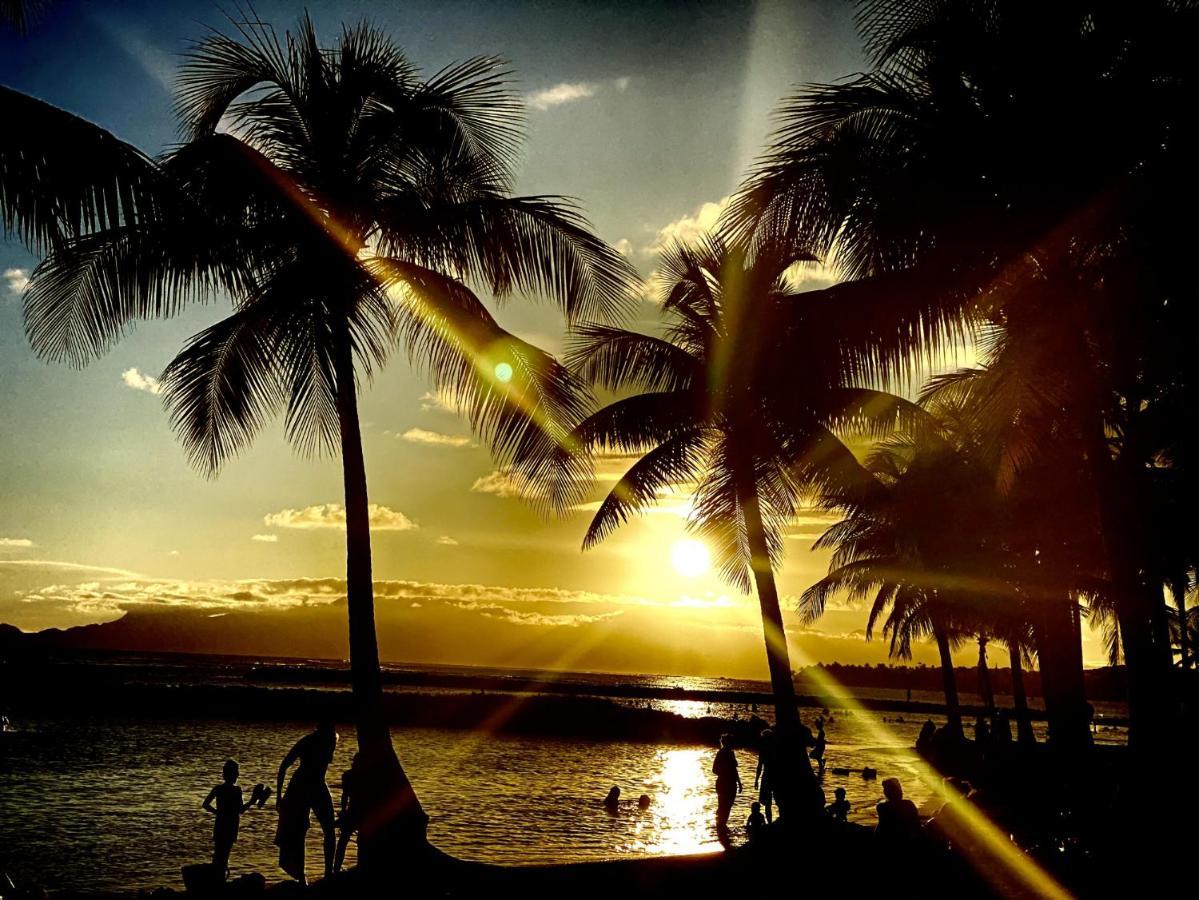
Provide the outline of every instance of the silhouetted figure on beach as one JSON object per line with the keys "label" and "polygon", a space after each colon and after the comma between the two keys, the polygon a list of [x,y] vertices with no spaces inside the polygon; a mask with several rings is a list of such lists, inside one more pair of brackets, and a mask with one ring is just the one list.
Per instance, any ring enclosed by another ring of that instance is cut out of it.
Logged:
{"label": "silhouetted figure on beach", "polygon": [[762,731],[759,738],[758,761],[756,769],[754,786],[758,791],[758,801],[764,810],[765,819],[768,824],[773,820],[772,813],[772,792],[771,777],[776,764],[777,742],[773,730],[768,728]]}
{"label": "silhouetted figure on beach", "polygon": [[737,794],[743,787],[739,775],[737,759],[732,748],[732,735],[726,734],[720,737],[720,748],[715,756],[712,769],[716,777],[716,788],[718,803],[716,816],[718,836],[722,843],[728,845],[728,820]]}
{"label": "silhouetted figure on beach", "polygon": [[[332,722],[322,721],[316,730],[297,741],[280,764],[277,781],[279,819],[275,840],[279,850],[279,864],[283,871],[302,884],[306,884],[305,865],[305,837],[310,824],[309,813],[315,814],[324,834],[324,868],[326,877],[332,874],[335,848],[335,819],[332,797],[325,778],[339,738]],[[288,769],[298,761],[298,766],[284,792],[283,785]]]}
{"label": "silhouetted figure on beach", "polygon": [[602,804],[609,813],[614,813],[618,810],[619,804],[619,799],[621,791],[619,787],[615,785],[611,787]]}
{"label": "silhouetted figure on beach", "polygon": [[1013,734],[1010,715],[1006,710],[1002,710],[996,715],[994,726],[992,733],[992,740],[997,746],[1004,750],[1009,749],[1013,742]]}
{"label": "silhouetted figure on beach", "polygon": [[885,798],[877,807],[878,823],[875,831],[879,839],[889,845],[893,846],[911,842],[920,832],[921,824],[917,808],[911,801],[904,798],[902,786],[898,778],[883,779],[882,786]]}
{"label": "silhouetted figure on beach", "polygon": [[826,740],[824,723],[823,719],[818,718],[816,723],[817,731],[813,747],[810,754],[811,759],[815,760],[818,765],[818,777],[823,777],[825,769],[825,762],[824,758],[826,747]]}
{"label": "silhouetted figure on beach", "polygon": [[916,741],[916,749],[920,754],[925,754],[932,748],[933,742],[937,729],[935,723],[930,719],[926,720],[920,731]]}
{"label": "silhouetted figure on beach", "polygon": [[850,810],[850,805],[846,798],[846,790],[842,787],[837,787],[834,792],[835,800],[826,807],[826,812],[835,822],[846,823],[848,814]]}
{"label": "silhouetted figure on beach", "polygon": [[768,824],[766,819],[762,812],[760,803],[756,801],[751,803],[751,811],[746,821],[746,830],[747,838],[750,844],[754,844],[760,841],[765,833]]}
{"label": "silhouetted figure on beach", "polygon": [[990,742],[990,729],[986,719],[981,715],[976,718],[974,726],[974,737],[977,748],[981,751],[985,749]]}
{"label": "silhouetted figure on beach", "polygon": [[334,865],[334,872],[340,871],[344,862],[345,855],[350,839],[359,826],[359,803],[356,798],[357,783],[360,779],[360,754],[355,753],[350,769],[343,772],[341,782],[340,813],[337,819],[338,834]]}
{"label": "silhouetted figure on beach", "polygon": [[243,803],[243,790],[237,783],[239,776],[239,764],[233,760],[227,760],[223,766],[221,783],[213,787],[202,803],[204,809],[215,816],[213,836],[213,851],[212,864],[223,879],[227,873],[230,854],[238,835],[241,815],[259,801],[263,785],[256,786],[249,801]]}

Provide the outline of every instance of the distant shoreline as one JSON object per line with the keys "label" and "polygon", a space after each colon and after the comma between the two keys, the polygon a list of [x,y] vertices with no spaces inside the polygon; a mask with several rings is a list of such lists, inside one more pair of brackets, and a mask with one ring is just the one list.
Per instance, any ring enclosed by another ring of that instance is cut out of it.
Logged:
{"label": "distant shoreline", "polygon": [[[744,728],[753,716],[770,717],[773,699],[764,691],[610,682],[598,683],[582,675],[516,672],[511,675],[440,671],[391,671],[383,673],[385,685],[405,689],[386,691],[386,712],[392,724],[570,737],[676,743],[711,743],[725,730]],[[308,721],[326,715],[348,721],[352,716],[347,668],[301,664],[250,665],[229,673],[220,684],[204,679],[190,681],[174,667],[141,660],[131,665],[106,665],[93,662],[25,658],[7,660],[3,666],[7,710],[12,717],[132,715],[148,718],[187,717]],[[802,693],[796,699],[800,707],[837,710],[852,709],[894,713],[919,718],[946,715],[943,702],[855,696],[848,689],[845,695]],[[725,704],[737,707],[731,716],[688,716],[647,706],[654,700]],[[1102,725],[1125,725],[1124,716],[1096,717]],[[962,715],[970,718],[985,711],[979,705],[963,705]],[[1044,711],[1033,708],[1029,716],[1043,721]],[[644,700],[645,705],[618,702]]]}

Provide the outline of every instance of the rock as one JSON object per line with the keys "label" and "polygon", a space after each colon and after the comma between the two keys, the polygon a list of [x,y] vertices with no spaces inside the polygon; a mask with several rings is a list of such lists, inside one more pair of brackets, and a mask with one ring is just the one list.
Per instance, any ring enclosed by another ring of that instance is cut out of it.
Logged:
{"label": "rock", "polygon": [[266,892],[266,879],[262,874],[255,872],[242,875],[232,881],[229,886],[229,895],[237,897],[256,897]]}
{"label": "rock", "polygon": [[871,780],[876,779],[878,773],[876,769],[869,767],[864,767],[861,772],[862,779]]}
{"label": "rock", "polygon": [[182,866],[181,873],[186,893],[201,897],[215,897],[224,891],[225,883],[225,873],[211,863],[203,863]]}

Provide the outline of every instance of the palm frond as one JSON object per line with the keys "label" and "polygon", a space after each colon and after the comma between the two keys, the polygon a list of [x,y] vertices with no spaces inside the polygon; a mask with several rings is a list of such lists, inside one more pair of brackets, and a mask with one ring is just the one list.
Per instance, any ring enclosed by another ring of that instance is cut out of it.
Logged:
{"label": "palm frond", "polygon": [[702,471],[705,461],[705,452],[710,436],[701,428],[695,428],[672,436],[643,455],[620,479],[601,503],[589,526],[583,542],[583,548],[587,549],[597,544],[635,515],[643,513],[660,499],[666,490],[694,481]]}
{"label": "palm frond", "polygon": [[152,159],[93,123],[0,84],[0,115],[9,125],[0,132],[0,224],[5,235],[14,235],[36,253],[44,253],[68,240],[93,231],[130,226],[153,213],[156,208],[162,179]]}

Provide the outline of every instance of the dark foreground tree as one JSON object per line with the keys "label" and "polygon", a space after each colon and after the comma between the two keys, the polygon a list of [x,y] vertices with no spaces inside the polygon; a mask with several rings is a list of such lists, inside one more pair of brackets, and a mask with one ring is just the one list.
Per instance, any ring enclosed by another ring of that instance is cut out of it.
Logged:
{"label": "dark foreground tree", "polygon": [[[1193,113],[1199,86],[1191,45],[1199,28],[1199,6],[1167,0],[1130,4],[1075,0],[1047,4],[978,0],[913,4],[903,0],[872,0],[861,5],[861,22],[872,71],[843,83],[809,86],[783,107],[777,139],[729,213],[739,235],[790,227],[855,281],[828,291],[843,306],[862,294],[891,309],[858,356],[876,374],[907,364],[913,335],[927,348],[939,325],[977,317],[1068,350],[1066,380],[1041,387],[1058,394],[1080,444],[1075,466],[1086,471],[1092,483],[1130,681],[1131,741],[1155,753],[1171,729],[1169,651],[1160,583],[1154,572],[1144,471],[1183,458],[1178,397],[1193,397],[1194,354],[1183,348],[1194,331],[1195,305],[1180,299],[1189,295],[1187,229],[1178,227],[1199,195],[1192,164],[1199,144]],[[1168,407],[1176,426],[1167,441],[1155,440],[1152,425]],[[1112,109],[1127,110],[1119,129],[1109,127]]]}

